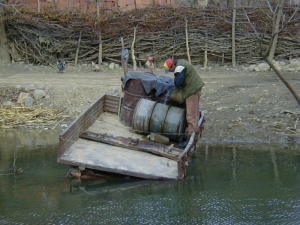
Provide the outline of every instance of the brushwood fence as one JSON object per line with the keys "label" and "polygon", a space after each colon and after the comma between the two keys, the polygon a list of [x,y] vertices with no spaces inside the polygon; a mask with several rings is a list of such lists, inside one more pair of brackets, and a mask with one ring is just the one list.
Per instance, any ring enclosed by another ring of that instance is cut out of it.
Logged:
{"label": "brushwood fence", "polygon": [[[134,35],[134,28],[136,28],[136,34],[134,46],[135,58],[139,63],[145,62],[147,56],[153,56],[156,62],[161,62],[169,57],[180,58],[187,58],[186,39],[186,27],[188,35],[189,53],[193,64],[203,64],[205,51],[207,52],[209,60],[227,62],[231,62],[232,52],[232,11],[209,8],[202,9],[162,7],[151,7],[143,9],[124,12],[120,12],[102,9],[99,18],[94,14],[86,13],[72,13],[60,12],[50,8],[46,8],[40,13],[24,11],[17,12],[8,10],[6,16],[6,29],[11,51],[12,58],[16,61],[23,60],[30,63],[54,66],[58,60],[63,60],[69,63],[74,63],[76,58],[78,62],[83,64],[98,60],[100,43],[102,47],[102,61],[108,61],[121,62],[121,52],[122,46],[119,37],[123,37],[125,48],[131,48]],[[238,64],[245,64],[254,63],[262,59],[260,54],[268,48],[272,30],[272,20],[265,14],[263,9],[248,8],[237,10],[236,25],[236,59]],[[285,59],[298,57],[299,51],[298,25],[299,17],[298,13],[295,18],[288,23],[280,34],[274,59]],[[286,16],[292,15],[295,9],[285,9]],[[256,31],[252,28],[254,23]],[[250,18],[252,25],[248,22]]]}

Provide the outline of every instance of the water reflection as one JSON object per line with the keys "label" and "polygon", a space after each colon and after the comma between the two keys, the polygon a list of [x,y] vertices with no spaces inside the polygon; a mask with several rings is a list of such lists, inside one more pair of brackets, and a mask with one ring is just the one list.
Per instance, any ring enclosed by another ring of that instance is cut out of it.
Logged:
{"label": "water reflection", "polygon": [[17,153],[16,168],[23,168],[23,172],[8,176],[0,175],[0,224],[7,224],[297,224],[299,220],[298,208],[299,190],[299,151],[296,146],[222,145],[199,145],[197,150],[190,163],[186,179],[179,181],[152,181],[119,176],[87,181],[79,180],[70,180],[65,177],[70,167],[56,163],[56,153],[58,141],[58,133],[53,132],[5,131],[0,131],[0,172],[9,170],[12,166],[14,159],[14,153]]}

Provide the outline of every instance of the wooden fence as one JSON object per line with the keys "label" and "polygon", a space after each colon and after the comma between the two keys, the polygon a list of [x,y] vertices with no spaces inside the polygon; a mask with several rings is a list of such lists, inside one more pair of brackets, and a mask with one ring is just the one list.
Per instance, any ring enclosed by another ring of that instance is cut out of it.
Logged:
{"label": "wooden fence", "polygon": [[[133,38],[134,28],[136,28],[136,36],[134,46],[136,60],[143,63],[150,54],[158,62],[162,61],[169,57],[180,58],[187,58],[186,39],[185,28],[188,32],[189,53],[194,64],[202,64],[204,60],[204,52],[207,51],[209,60],[222,63],[231,60],[231,28],[232,12],[227,10],[184,8],[162,7],[160,6],[125,12],[110,11],[102,9],[100,19],[93,14],[59,12],[50,8],[44,9],[41,13],[31,12],[16,13],[12,10],[7,13],[6,22],[7,36],[10,42],[11,53],[14,60],[18,60],[17,55],[29,63],[48,65],[53,65],[59,60],[63,60],[69,63],[74,63],[78,51],[78,63],[89,63],[93,61],[98,61],[99,49],[99,43],[102,47],[102,60],[120,62],[120,54],[122,46],[119,37],[123,37],[125,47],[131,49]],[[271,36],[272,20],[260,9],[247,9],[247,15],[256,26],[258,34],[256,34],[247,19],[243,10],[238,10],[236,21],[236,59],[238,64],[253,63],[261,60],[261,52],[266,50]],[[280,34],[275,56],[275,59],[287,59],[298,56],[299,52],[298,24],[298,14],[296,19],[291,21]],[[286,13],[292,14],[293,9],[285,9]]]}

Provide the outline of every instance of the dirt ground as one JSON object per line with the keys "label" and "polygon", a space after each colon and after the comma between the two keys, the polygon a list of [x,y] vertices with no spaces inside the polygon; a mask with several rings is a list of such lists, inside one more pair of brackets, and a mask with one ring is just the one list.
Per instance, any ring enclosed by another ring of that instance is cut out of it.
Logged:
{"label": "dirt ground", "polygon": [[[299,143],[299,124],[298,120],[299,110],[296,100],[275,73],[271,71],[265,72],[246,71],[241,69],[233,69],[228,66],[213,65],[205,69],[200,66],[196,66],[205,84],[201,97],[200,106],[205,115],[205,128],[200,142],[209,143],[225,142],[238,143]],[[94,100],[100,95],[106,93],[117,93],[120,89],[120,79],[123,74],[122,68],[113,70],[103,67],[100,72],[94,72],[90,66],[81,66],[76,68],[68,65],[63,73],[58,73],[57,69],[52,67],[27,65],[15,63],[16,64],[0,65],[0,89],[2,94],[0,98],[1,102],[6,101],[16,102],[18,91],[18,85],[24,87],[33,86],[37,89],[44,89],[48,96],[35,103],[50,108],[60,109],[65,108],[64,113],[70,117],[60,123],[55,129],[63,129]],[[300,86],[299,73],[283,72],[286,78],[298,91]],[[157,75],[165,75],[163,69],[157,69],[153,72]],[[138,70],[148,71],[145,67]]]}

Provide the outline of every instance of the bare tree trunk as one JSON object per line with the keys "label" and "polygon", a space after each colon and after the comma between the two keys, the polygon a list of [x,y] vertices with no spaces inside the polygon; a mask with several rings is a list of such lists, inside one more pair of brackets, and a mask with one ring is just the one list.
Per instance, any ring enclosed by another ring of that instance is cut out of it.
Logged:
{"label": "bare tree trunk", "polygon": [[[5,63],[10,63],[11,61],[10,55],[9,52],[8,41],[6,36],[5,25],[4,20],[0,20],[0,62]],[[3,0],[0,0],[0,19],[5,13],[5,11],[6,9],[4,4],[7,2]]]}
{"label": "bare tree trunk", "polygon": [[236,58],[235,49],[236,51],[235,46],[236,48],[235,44],[235,40],[236,36],[235,36],[236,16],[236,0],[234,0],[233,3],[233,8],[232,25],[232,67],[235,68],[236,66]]}
{"label": "bare tree trunk", "polygon": [[278,76],[281,80],[283,82],[293,95],[298,103],[299,107],[300,105],[300,97],[296,91],[294,89],[284,77],[281,73],[276,67],[273,63],[273,60],[272,60],[268,57],[265,59],[270,66]]}
{"label": "bare tree trunk", "polygon": [[117,10],[118,12],[119,10],[119,0],[116,0]]}
{"label": "bare tree trunk", "polygon": [[70,10],[70,0],[67,0],[67,12],[71,11]]}
{"label": "bare tree trunk", "polygon": [[285,0],[280,0],[279,4],[278,2],[277,12],[274,12],[273,15],[273,19],[274,23],[272,30],[272,35],[271,42],[269,46],[270,48],[268,52],[266,54],[267,57],[272,61],[274,58],[275,53],[278,40],[278,36],[280,23],[282,17],[282,13]]}
{"label": "bare tree trunk", "polygon": [[100,16],[100,0],[95,0],[96,2],[96,7],[97,17],[99,20]]}
{"label": "bare tree trunk", "polygon": [[95,0],[96,2],[97,13],[98,27],[99,30],[98,31],[99,46],[98,59],[98,63],[101,64],[102,62],[102,36],[101,32],[100,19],[100,0]]}
{"label": "bare tree trunk", "polygon": [[37,12],[40,12],[40,0],[37,0]]}
{"label": "bare tree trunk", "polygon": [[57,9],[57,4],[56,0],[53,0],[53,4],[54,4],[55,11],[57,11],[58,7]]}
{"label": "bare tree trunk", "polygon": [[87,0],[85,1],[84,14],[88,12],[90,0]]}

